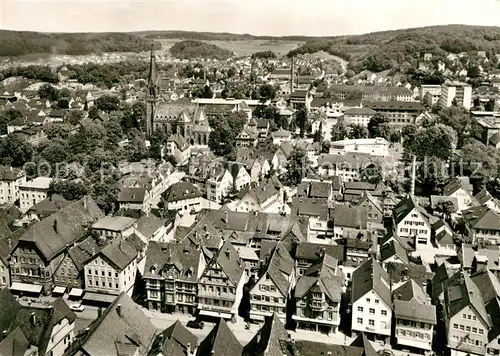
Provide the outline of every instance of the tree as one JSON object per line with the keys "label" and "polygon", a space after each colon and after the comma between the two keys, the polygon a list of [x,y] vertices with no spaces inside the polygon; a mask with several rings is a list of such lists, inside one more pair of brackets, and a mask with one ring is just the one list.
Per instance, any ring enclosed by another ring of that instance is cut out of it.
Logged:
{"label": "tree", "polygon": [[276,95],[276,88],[273,86],[269,84],[265,84],[261,86],[260,86],[258,91],[260,99],[262,102],[266,102],[266,101],[275,99]]}
{"label": "tree", "polygon": [[350,124],[347,129],[348,129],[349,133],[349,138],[354,139],[358,139],[367,138],[368,136],[368,129],[360,125],[354,124]]}
{"label": "tree", "polygon": [[308,124],[309,124],[307,111],[305,107],[306,106],[301,106],[295,114],[295,119],[296,127],[300,129],[300,136],[303,137],[308,130]]}
{"label": "tree", "polygon": [[415,155],[421,159],[424,157],[435,157],[444,160],[446,160],[450,158],[456,146],[457,140],[455,131],[450,127],[440,124],[426,128],[420,128],[415,134],[411,143],[406,146],[411,154]]}
{"label": "tree", "polygon": [[448,200],[441,200],[437,202],[437,203],[434,210],[441,214],[447,221],[450,218],[451,214],[455,213],[455,209],[454,204],[452,201]]}
{"label": "tree", "polygon": [[297,186],[307,174],[310,168],[310,163],[308,159],[305,151],[299,148],[295,148],[292,152],[288,160],[286,168],[286,172],[283,179],[289,186]]}
{"label": "tree", "polygon": [[108,120],[103,124],[105,131],[106,129],[107,142],[110,146],[110,148],[115,148],[117,145],[122,139],[124,134],[122,128],[118,122],[112,120]]}
{"label": "tree", "polygon": [[66,164],[68,160],[69,156],[69,151],[67,145],[65,141],[60,139],[54,139],[49,142],[46,148],[41,151],[40,156],[42,159],[49,163],[52,168],[52,173],[55,173],[56,165]]}
{"label": "tree", "polygon": [[481,74],[481,72],[478,66],[474,63],[470,62],[467,67],[467,76],[472,79],[479,78]]}
{"label": "tree", "polygon": [[418,165],[417,174],[419,179],[423,186],[423,191],[429,195],[436,194],[440,194],[443,188],[449,177],[449,173],[445,161],[439,158],[435,157],[427,157]]}
{"label": "tree", "polygon": [[16,134],[11,134],[4,138],[0,140],[0,163],[3,165],[17,167],[21,167],[32,159],[33,153],[33,148],[31,144],[27,142],[20,136]]}
{"label": "tree", "polygon": [[376,113],[370,120],[367,127],[369,135],[369,137],[373,138],[380,137],[379,134],[380,134],[378,128],[381,124],[387,123],[389,122],[388,118],[383,115],[384,114]]}
{"label": "tree", "polygon": [[68,121],[71,125],[75,126],[80,123],[84,116],[84,112],[80,110],[72,110],[69,112]]}
{"label": "tree", "polygon": [[50,84],[45,84],[41,85],[37,92],[40,99],[44,100],[55,101],[59,100],[60,96],[60,94],[59,90]]}
{"label": "tree", "polygon": [[332,127],[331,134],[331,141],[338,141],[343,140],[349,137],[349,131],[347,126],[342,122],[338,122],[337,124]]}
{"label": "tree", "polygon": [[383,170],[381,162],[374,160],[370,165],[361,172],[361,181],[367,182],[373,184],[378,184],[382,182],[383,180]]}
{"label": "tree", "polygon": [[62,180],[54,179],[50,184],[48,190],[48,195],[51,196],[57,194],[61,196],[65,199],[71,201],[75,201],[80,199],[87,195],[87,189],[83,183],[84,182],[78,181]]}
{"label": "tree", "polygon": [[456,106],[445,108],[439,110],[438,115],[439,119],[439,123],[450,127],[456,132],[457,136],[457,146],[459,149],[463,145],[465,140],[469,137],[473,137],[473,121],[465,108]]}
{"label": "tree", "polygon": [[120,106],[120,102],[119,98],[114,96],[108,95],[104,95],[95,100],[95,104],[94,106],[99,110],[109,113],[113,111],[119,110]]}
{"label": "tree", "polygon": [[226,117],[220,116],[216,118],[209,118],[209,123],[212,130],[210,135],[208,144],[213,153],[218,156],[226,156],[235,152],[236,148],[236,137],[240,134],[243,127],[246,122],[246,118],[244,114],[233,113]]}
{"label": "tree", "polygon": [[495,103],[494,99],[490,99],[485,105],[485,111],[494,111]]}
{"label": "tree", "polygon": [[490,146],[486,147],[483,143],[476,140],[470,139],[461,149],[457,158],[463,171],[458,173],[466,175],[478,181],[479,184],[484,186],[487,182],[495,179],[498,175],[500,164],[500,157],[496,149]]}

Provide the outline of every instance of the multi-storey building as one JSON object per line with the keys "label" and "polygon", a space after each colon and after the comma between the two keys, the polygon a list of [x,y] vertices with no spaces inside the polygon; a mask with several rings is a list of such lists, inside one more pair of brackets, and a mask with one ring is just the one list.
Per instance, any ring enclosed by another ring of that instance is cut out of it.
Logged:
{"label": "multi-storey building", "polygon": [[425,245],[429,246],[431,243],[431,236],[432,228],[429,221],[429,216],[421,206],[419,206],[413,197],[409,196],[401,201],[393,208],[393,224],[396,228],[397,235],[401,237],[405,237],[414,239],[416,248],[417,250],[419,245]]}
{"label": "multi-storey building", "polygon": [[135,219],[123,216],[118,216],[114,217],[110,216],[105,216],[92,225],[93,231],[99,236],[103,238],[112,240],[115,239],[123,239],[132,234],[134,230]]}
{"label": "multi-storey building", "polygon": [[443,320],[445,320],[446,340],[448,348],[450,348],[452,356],[479,355],[485,355],[488,342],[488,332],[492,326],[491,321],[484,304],[481,293],[478,287],[467,274],[460,271],[443,283],[443,290],[444,294],[443,307]]}
{"label": "multi-storey building", "polygon": [[327,254],[325,254],[304,272],[305,273],[298,279],[295,291],[295,295],[297,308],[293,318],[298,324],[298,328],[311,329],[318,331],[335,332],[340,323],[340,313],[339,313],[343,283],[342,271],[338,267],[338,260]]}
{"label": "multi-storey building", "polygon": [[438,103],[442,93],[442,86],[437,84],[422,84],[420,90],[420,99],[422,103],[430,107]]}
{"label": "multi-storey building", "polygon": [[197,308],[197,282],[206,265],[205,258],[199,248],[185,244],[154,242],[150,242],[148,249],[148,253],[146,259],[144,278],[146,283],[147,303],[148,309],[153,310],[159,310],[163,312],[177,312],[194,314]]}
{"label": "multi-storey building", "polygon": [[489,208],[486,206],[480,206],[465,210],[463,213],[467,235],[472,239],[473,243],[481,243],[485,242],[494,245],[500,245],[500,214]]}
{"label": "multi-storey building", "polygon": [[442,85],[441,94],[439,101],[439,105],[444,108],[445,107],[451,107],[455,103],[460,106],[464,107],[465,109],[470,110],[472,103],[472,87],[470,84],[458,82],[447,82]]}
{"label": "multi-storey building", "polygon": [[228,240],[218,251],[207,264],[205,269],[200,277],[198,284],[198,308],[200,315],[205,315],[224,318],[235,321],[243,293],[244,277],[244,263],[239,256],[238,253]]}
{"label": "multi-storey building", "polygon": [[250,302],[251,306],[250,315],[250,319],[256,321],[263,322],[266,316],[271,316],[274,312],[282,321],[286,321],[286,306],[291,290],[295,285],[295,277],[296,277],[294,261],[282,243],[278,242],[270,254],[268,261],[264,261],[263,266],[265,268],[264,272],[250,291]]}
{"label": "multi-storey building", "polygon": [[196,213],[200,211],[201,207],[202,196],[198,188],[191,183],[187,182],[178,182],[170,186],[162,195],[162,200],[166,209],[171,210],[175,210],[182,214]]}
{"label": "multi-storey building", "polygon": [[70,309],[63,299],[58,299],[49,305],[44,307],[24,306],[18,302],[8,289],[0,290],[0,317],[3,333],[0,343],[0,353],[3,355],[19,355],[62,356],[66,352],[70,345],[74,340],[74,332],[76,316]]}
{"label": "multi-storey building", "polygon": [[0,204],[8,203],[9,204],[14,204],[19,198],[19,186],[26,183],[26,177],[23,171],[17,168],[8,167],[0,166]]}
{"label": "multi-storey building", "polygon": [[363,127],[367,127],[370,120],[376,113],[375,111],[369,108],[365,108],[359,107],[361,108],[350,108],[344,111],[344,122],[349,125],[351,124],[358,125]]}
{"label": "multi-storey building", "polygon": [[86,291],[117,295],[123,292],[131,295],[133,291],[133,287],[135,283],[137,270],[137,250],[126,241],[120,240],[115,240],[86,262],[84,270],[85,287]]}
{"label": "multi-storey building", "polygon": [[435,305],[430,304],[430,299],[419,285],[411,279],[404,283],[393,292],[394,300],[395,328],[395,336],[398,344],[404,346],[408,346],[426,351],[431,351],[434,329],[437,321]]}
{"label": "multi-storey building", "polygon": [[67,249],[84,237],[87,230],[86,228],[102,216],[102,212],[91,197],[85,197],[73,203],[35,224],[20,237],[12,251],[10,261],[11,282],[16,282],[22,292],[25,288],[28,292],[32,289],[30,285],[37,285],[46,293],[50,293],[54,284],[53,277],[54,272],[64,258]]}
{"label": "multi-storey building", "polygon": [[309,221],[309,229],[311,237],[323,239],[334,236],[333,226],[330,221],[330,213],[328,200],[325,198],[305,198],[299,197],[297,198],[293,198],[291,206],[291,214],[294,216],[307,217]]}
{"label": "multi-storey building", "polygon": [[49,186],[52,181],[52,178],[44,177],[38,177],[30,181],[24,182],[18,186],[19,190],[20,205],[20,209],[23,213],[27,211],[31,207],[41,201],[47,198],[47,194]]}
{"label": "multi-storey building", "polygon": [[394,100],[406,102],[412,101],[412,92],[408,89],[404,87],[386,86],[372,86],[356,85],[332,84],[328,89],[332,96],[341,100],[351,100],[374,101],[394,101]]}
{"label": "multi-storey building", "polygon": [[371,109],[378,113],[382,114],[388,118],[391,125],[400,128],[409,124],[417,125],[417,119],[425,110],[424,106],[418,102],[390,101],[385,102],[381,101],[377,102],[373,102],[363,103],[366,107]]}
{"label": "multi-storey building", "polygon": [[352,291],[351,295],[352,305],[352,329],[355,334],[360,333],[371,334],[377,339],[387,340],[391,335],[392,307],[391,294],[389,285],[390,280],[388,275],[377,261],[373,259],[369,259],[361,265],[353,272],[352,279]]}

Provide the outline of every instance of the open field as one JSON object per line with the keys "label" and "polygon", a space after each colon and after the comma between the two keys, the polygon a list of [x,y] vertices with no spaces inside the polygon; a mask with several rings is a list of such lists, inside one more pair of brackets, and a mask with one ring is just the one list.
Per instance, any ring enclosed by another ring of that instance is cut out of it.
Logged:
{"label": "open field", "polygon": [[[285,55],[291,50],[300,46],[303,42],[295,41],[263,40],[254,40],[220,41],[215,40],[213,41],[203,41],[205,42],[216,45],[224,49],[230,50],[237,56],[244,56],[263,51],[267,51],[269,50],[274,52],[279,56]],[[175,43],[184,40],[182,39],[155,39],[155,41],[161,42],[162,48],[160,52],[167,52]]]}

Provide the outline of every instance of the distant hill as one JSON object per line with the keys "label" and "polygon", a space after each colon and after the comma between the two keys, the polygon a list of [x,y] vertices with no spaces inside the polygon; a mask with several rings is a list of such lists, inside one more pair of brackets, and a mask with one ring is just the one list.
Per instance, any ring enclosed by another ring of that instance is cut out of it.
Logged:
{"label": "distant hill", "polygon": [[318,37],[298,36],[285,36],[281,37],[277,36],[259,36],[248,34],[221,33],[207,32],[180,31],[143,31],[139,32],[132,32],[132,34],[139,35],[149,38],[179,39],[183,39],[203,41],[234,41],[257,40],[269,40],[292,41],[304,41],[316,38]]}
{"label": "distant hill", "polygon": [[353,36],[344,36],[325,38],[315,38],[307,40],[305,44],[290,52],[289,55],[309,53],[324,51],[342,58],[350,62],[350,67],[356,71],[360,71],[366,69],[374,72],[378,72],[389,69],[398,64],[406,62],[413,63],[418,59],[421,53],[430,53],[436,56],[445,56],[449,53],[455,53],[479,51],[486,51],[489,56],[500,52],[500,27],[489,27],[458,25],[447,25],[379,32]]}
{"label": "distant hill", "polygon": [[224,60],[233,56],[234,56],[233,52],[227,50],[215,45],[199,41],[191,40],[185,40],[175,43],[170,49],[170,53],[175,57],[181,59],[208,58],[213,59]]}
{"label": "distant hill", "polygon": [[[46,33],[0,30],[0,56],[18,56],[35,53],[46,54],[56,54],[83,55],[92,53],[113,52],[141,52],[151,49],[151,40],[138,35],[122,33]],[[161,48],[161,44],[154,42],[155,49]]]}

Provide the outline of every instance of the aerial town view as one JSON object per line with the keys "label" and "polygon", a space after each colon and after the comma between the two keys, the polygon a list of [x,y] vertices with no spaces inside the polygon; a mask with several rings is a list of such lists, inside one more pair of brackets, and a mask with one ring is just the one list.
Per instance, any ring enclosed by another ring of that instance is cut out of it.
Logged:
{"label": "aerial town view", "polygon": [[500,0],[422,0],[417,3],[390,0],[238,1],[44,1],[0,1],[0,356],[459,356],[500,355]]}

